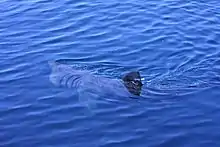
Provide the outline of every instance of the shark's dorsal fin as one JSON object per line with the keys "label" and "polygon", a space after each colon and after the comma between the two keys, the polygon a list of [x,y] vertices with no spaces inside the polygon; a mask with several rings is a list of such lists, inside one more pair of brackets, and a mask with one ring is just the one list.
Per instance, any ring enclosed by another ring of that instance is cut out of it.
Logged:
{"label": "shark's dorsal fin", "polygon": [[141,81],[141,77],[139,72],[135,71],[131,71],[133,72],[130,72],[124,75],[122,79],[123,79],[124,83],[126,81],[133,81],[137,80]]}
{"label": "shark's dorsal fin", "polygon": [[143,85],[141,81],[141,77],[139,72],[137,71],[134,71],[130,72],[124,75],[122,79],[126,88],[127,88],[129,92],[135,95],[140,95],[141,91],[141,89]]}

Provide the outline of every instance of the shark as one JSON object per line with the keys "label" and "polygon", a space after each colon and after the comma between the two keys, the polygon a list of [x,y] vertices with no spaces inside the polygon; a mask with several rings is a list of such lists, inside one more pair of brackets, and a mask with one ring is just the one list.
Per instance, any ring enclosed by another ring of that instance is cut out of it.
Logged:
{"label": "shark", "polygon": [[70,65],[61,63],[57,61],[51,61],[49,62],[48,62],[51,69],[51,72],[49,76],[49,81],[56,86],[61,87],[71,88],[75,90],[79,95],[79,100],[87,105],[94,99],[100,97],[134,97],[139,97],[141,94],[141,90],[143,85],[141,76],[139,71],[133,71],[129,72],[121,77],[121,79],[105,77],[103,76],[93,74],[89,71],[87,70],[83,70],[75,69],[71,66]]}

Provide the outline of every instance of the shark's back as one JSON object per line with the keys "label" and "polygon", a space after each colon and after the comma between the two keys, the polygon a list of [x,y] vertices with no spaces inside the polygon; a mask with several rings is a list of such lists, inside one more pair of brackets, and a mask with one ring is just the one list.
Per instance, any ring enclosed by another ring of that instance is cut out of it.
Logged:
{"label": "shark's back", "polygon": [[88,90],[88,91],[98,93],[102,96],[114,96],[127,97],[131,95],[124,85],[122,80],[116,79],[112,79],[101,76],[93,75],[90,74],[90,75],[85,76],[85,78],[82,82],[84,86],[82,86]]}

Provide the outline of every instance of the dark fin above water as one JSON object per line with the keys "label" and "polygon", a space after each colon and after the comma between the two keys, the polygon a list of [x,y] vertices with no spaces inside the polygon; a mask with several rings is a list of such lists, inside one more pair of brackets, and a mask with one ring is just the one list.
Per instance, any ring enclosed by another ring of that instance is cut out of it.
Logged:
{"label": "dark fin above water", "polygon": [[141,92],[141,89],[143,85],[141,81],[141,77],[139,72],[135,71],[129,73],[125,75],[124,75],[122,79],[126,88],[127,88],[129,92],[135,95],[136,95],[140,96]]}

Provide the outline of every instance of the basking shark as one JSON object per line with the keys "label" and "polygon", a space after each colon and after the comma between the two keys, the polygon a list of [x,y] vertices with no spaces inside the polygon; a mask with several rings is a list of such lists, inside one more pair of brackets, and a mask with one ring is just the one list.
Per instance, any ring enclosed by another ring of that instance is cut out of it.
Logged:
{"label": "basking shark", "polygon": [[49,77],[50,81],[56,86],[71,88],[75,89],[78,93],[79,95],[79,99],[82,101],[90,101],[89,98],[94,97],[100,97],[105,96],[110,97],[114,96],[121,97],[135,97],[140,96],[141,92],[142,84],[140,73],[137,71],[133,71],[126,74],[120,79],[114,79],[101,76],[95,75],[90,72],[86,70],[79,70],[75,69],[71,66],[66,64],[62,64],[57,61],[51,61],[53,62],[49,62],[50,68],[51,66],[51,73]]}

